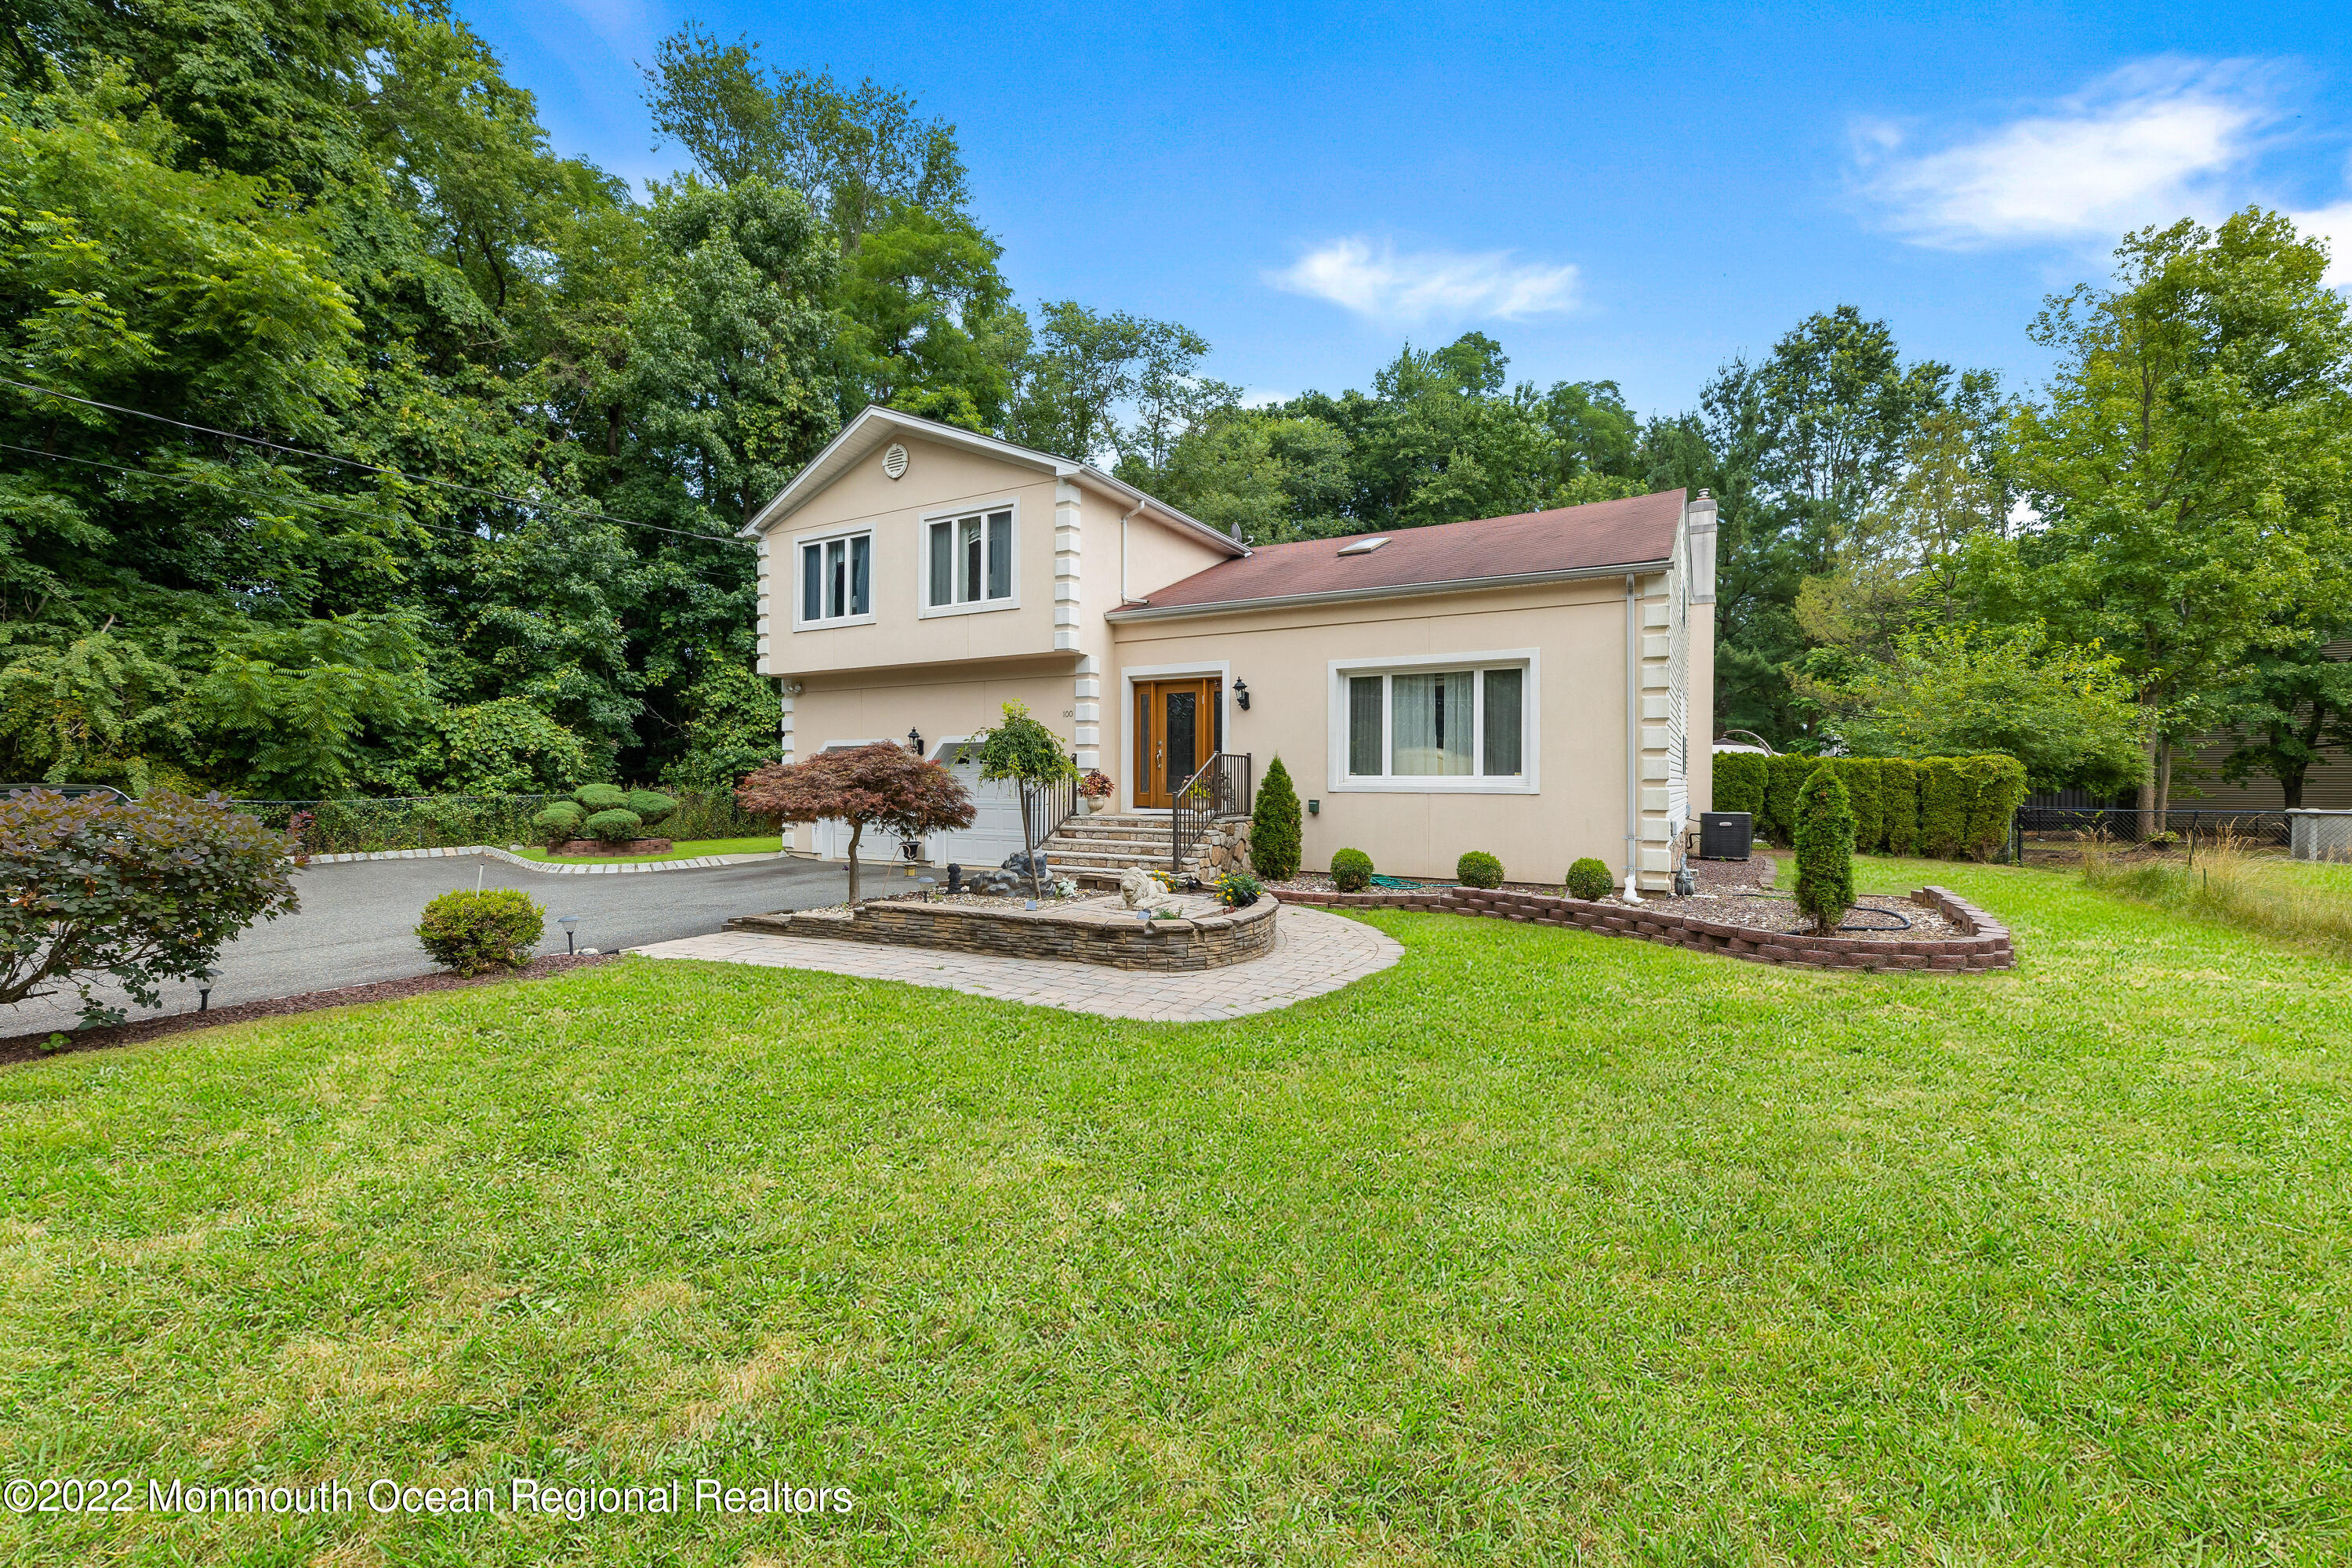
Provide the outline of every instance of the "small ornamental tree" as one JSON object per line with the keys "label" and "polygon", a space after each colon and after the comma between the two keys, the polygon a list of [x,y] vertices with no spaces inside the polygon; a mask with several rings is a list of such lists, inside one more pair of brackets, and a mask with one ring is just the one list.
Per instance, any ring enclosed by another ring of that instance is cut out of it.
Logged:
{"label": "small ornamental tree", "polygon": [[1799,872],[1794,901],[1801,910],[1814,919],[1816,935],[1833,934],[1853,900],[1853,862],[1855,821],[1849,795],[1834,767],[1816,769],[1798,790],[1795,805],[1794,842]]}
{"label": "small ornamental tree", "polygon": [[966,790],[947,770],[892,742],[885,742],[842,751],[823,752],[800,763],[765,764],[745,778],[736,794],[746,813],[791,824],[839,818],[852,826],[847,855],[850,903],[861,898],[858,852],[864,831],[873,825],[906,839],[971,825],[977,814]]}
{"label": "small ornamental tree", "polygon": [[201,801],[161,790],[134,802],[98,794],[72,798],[38,789],[16,793],[0,804],[0,871],[8,893],[0,903],[0,1005],[52,994],[62,981],[80,992],[86,1023],[104,1023],[120,1016],[91,998],[97,976],[109,976],[143,1007],[161,1006],[160,981],[196,979],[211,967],[224,944],[257,919],[270,920],[297,908],[287,838],[213,797]]}
{"label": "small ornamental tree", "polygon": [[1016,700],[1003,704],[1003,723],[972,738],[971,749],[981,763],[980,776],[985,783],[1013,779],[1020,787],[1024,847],[1034,898],[1044,897],[1037,865],[1037,838],[1032,818],[1032,787],[1076,776],[1077,770],[1062,740],[1042,723],[1030,717],[1025,704]]}
{"label": "small ornamental tree", "polygon": [[1251,861],[1258,876],[1277,880],[1294,877],[1300,862],[1302,836],[1300,804],[1290,776],[1278,753],[1274,756],[1259,787],[1254,809],[1250,838]]}

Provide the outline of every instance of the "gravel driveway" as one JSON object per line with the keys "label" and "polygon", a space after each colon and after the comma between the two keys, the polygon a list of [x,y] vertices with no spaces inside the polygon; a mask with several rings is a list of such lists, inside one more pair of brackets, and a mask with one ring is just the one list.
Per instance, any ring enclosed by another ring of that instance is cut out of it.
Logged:
{"label": "gravel driveway", "polygon": [[[555,918],[578,914],[577,945],[608,951],[719,931],[731,916],[836,904],[846,896],[845,868],[840,863],[782,858],[705,869],[604,876],[534,873],[484,856],[319,865],[296,871],[299,912],[250,927],[222,953],[212,1001],[223,1005],[421,974],[436,967],[415,941],[414,931],[425,901],[455,888],[523,888],[547,910],[549,921],[540,952],[563,952],[565,937]],[[75,1026],[79,1019],[79,997],[68,991],[0,1009],[0,1037]],[[131,1018],[193,1010],[197,1001],[194,985],[166,984],[161,1010],[130,1008]]]}

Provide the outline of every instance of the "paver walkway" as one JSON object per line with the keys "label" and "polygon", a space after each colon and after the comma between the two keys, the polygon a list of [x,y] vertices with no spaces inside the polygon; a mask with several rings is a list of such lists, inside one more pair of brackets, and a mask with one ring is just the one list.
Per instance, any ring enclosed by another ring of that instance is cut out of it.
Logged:
{"label": "paver walkway", "polygon": [[952,989],[978,995],[1101,1016],[1154,1021],[1207,1022],[1275,1010],[1336,990],[1394,964],[1402,954],[1401,943],[1366,924],[1312,909],[1286,905],[1278,911],[1276,945],[1265,957],[1221,968],[1184,973],[1153,973],[1074,962],[1003,957],[909,946],[894,946],[731,931],[655,943],[631,950],[653,958],[703,960],[812,970]]}

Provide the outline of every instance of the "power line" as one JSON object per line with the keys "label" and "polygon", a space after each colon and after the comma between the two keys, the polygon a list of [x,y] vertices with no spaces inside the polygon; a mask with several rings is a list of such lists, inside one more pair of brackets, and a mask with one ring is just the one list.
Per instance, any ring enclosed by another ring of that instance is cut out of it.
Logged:
{"label": "power line", "polygon": [[613,516],[599,510],[526,499],[500,491],[382,466],[207,426],[0,376],[0,384],[110,412],[295,456],[305,457],[381,476],[396,477],[414,483],[431,485],[530,509],[560,512],[670,535],[714,542],[744,543],[733,536],[675,529]]}
{"label": "power line", "polygon": [[252,490],[193,475],[176,475],[55,453],[0,441],[0,450],[16,452],[47,460],[70,463],[164,482],[207,488],[256,501],[299,506],[321,507],[401,526],[411,526],[480,541],[484,536],[469,531],[404,518],[390,518],[350,504],[308,495],[297,496]]}

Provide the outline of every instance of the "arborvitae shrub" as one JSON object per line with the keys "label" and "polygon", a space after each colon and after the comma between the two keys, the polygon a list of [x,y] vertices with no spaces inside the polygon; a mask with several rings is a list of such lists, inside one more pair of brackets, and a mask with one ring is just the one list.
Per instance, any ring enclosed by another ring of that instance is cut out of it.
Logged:
{"label": "arborvitae shrub", "polygon": [[1962,845],[1963,853],[1980,860],[1999,855],[2007,838],[2012,816],[2027,794],[2025,768],[2017,759],[1997,752],[1958,759],[1972,788]]}
{"label": "arborvitae shrub", "polygon": [[1614,889],[1614,879],[1608,866],[1597,858],[1580,858],[1571,865],[1564,880],[1569,896],[1586,900],[1596,900],[1608,897]]}
{"label": "arborvitae shrub", "polygon": [[1497,889],[1503,880],[1504,868],[1498,858],[1491,854],[1480,851],[1469,851],[1460,857],[1457,862],[1457,880],[1465,886],[1485,889]]}
{"label": "arborvitae shrub", "polygon": [[424,948],[438,963],[468,976],[499,967],[518,967],[526,962],[543,931],[544,910],[520,889],[497,889],[481,890],[457,890],[439,896],[427,904],[415,933]]}
{"label": "arborvitae shrub", "polygon": [[1918,852],[1933,858],[1953,858],[1960,853],[1967,841],[1969,811],[1974,793],[1972,777],[1962,758],[1937,757],[1921,760],[1916,765],[1920,775]]}
{"label": "arborvitae shrub", "polygon": [[1302,839],[1301,805],[1286,769],[1278,753],[1274,756],[1258,788],[1250,833],[1250,859],[1258,876],[1278,880],[1295,876],[1299,865]]}
{"label": "arborvitae shrub", "polygon": [[1882,816],[1885,853],[1905,857],[1916,853],[1918,847],[1918,763],[1907,759],[1882,759],[1880,764]]}
{"label": "arborvitae shrub", "polygon": [[1847,789],[1855,821],[1855,849],[1857,853],[1876,853],[1884,844],[1884,820],[1881,788],[1882,771],[1878,760],[1868,758],[1839,759],[1838,774]]}
{"label": "arborvitae shrub", "polygon": [[1370,886],[1374,868],[1370,858],[1360,850],[1344,847],[1334,854],[1329,869],[1337,890],[1343,892],[1360,892]]}
{"label": "arborvitae shrub", "polygon": [[1823,767],[1811,775],[1801,788],[1798,798],[1795,839],[1798,876],[1794,902],[1815,920],[1817,934],[1833,932],[1853,900],[1853,863],[1854,820],[1850,797],[1835,769]]}
{"label": "arborvitae shrub", "polygon": [[1784,754],[1768,758],[1768,789],[1766,819],[1771,842],[1785,847],[1792,844],[1796,815],[1796,796],[1804,781],[1820,763],[1820,759],[1810,755]]}
{"label": "arborvitae shrub", "polygon": [[1712,758],[1714,810],[1725,812],[1750,813],[1756,831],[1763,831],[1767,792],[1768,757],[1753,752],[1716,753]]}

